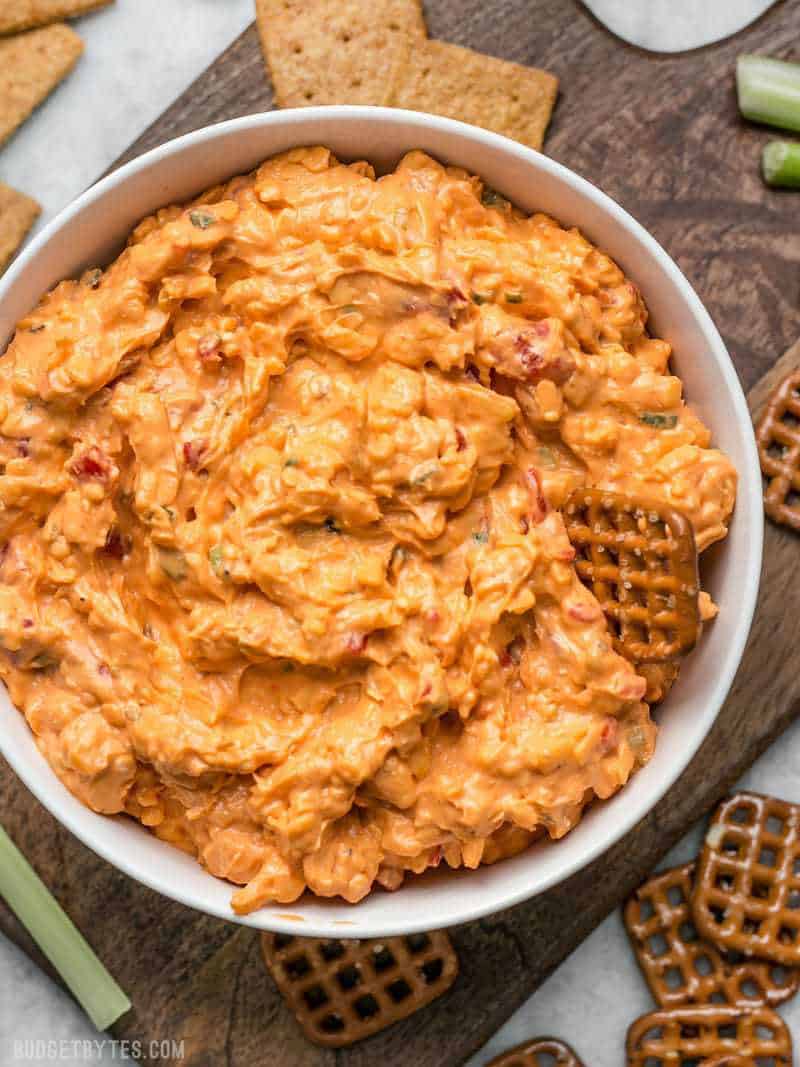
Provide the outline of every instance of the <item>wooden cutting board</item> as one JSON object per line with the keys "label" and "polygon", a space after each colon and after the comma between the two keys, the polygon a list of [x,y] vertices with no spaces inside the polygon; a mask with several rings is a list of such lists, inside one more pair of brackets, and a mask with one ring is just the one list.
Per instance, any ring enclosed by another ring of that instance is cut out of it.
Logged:
{"label": "wooden cutting board", "polygon": [[[784,620],[800,617],[800,580],[791,580],[800,559],[797,537],[769,525],[760,605],[748,647],[730,698],[700,752],[671,792],[628,836],[593,865],[543,896],[506,913],[452,931],[462,964],[460,977],[448,996],[405,1023],[347,1051],[334,1053],[305,1044],[261,965],[255,932],[198,915],[141,887],[92,855],[39,806],[0,761],[0,819],[132,997],[134,1011],[116,1027],[116,1036],[141,1041],[144,1060],[151,1041],[185,1041],[183,1060],[156,1052],[151,1061],[195,1067],[365,1067],[369,1065],[435,1067],[460,1064],[483,1042],[654,865],[700,814],[709,809],[800,710],[800,675],[790,667],[795,650],[794,633]],[[670,251],[698,290],[725,337],[743,381],[757,404],[768,384],[761,378],[800,333],[800,195],[768,192],[759,179],[756,160],[766,133],[737,120],[732,74],[736,55],[749,50],[797,59],[798,0],[784,0],[736,38],[701,51],[669,57],[650,55],[615,39],[574,0],[425,0],[431,35],[556,72],[563,83],[546,151],[605,189],[644,223]],[[273,102],[252,27],[130,148],[126,158],[200,125],[269,108]],[[0,928],[40,959],[10,914],[0,911]],[[786,360],[800,363],[800,346]],[[581,1034],[564,1034],[579,1047]]]}

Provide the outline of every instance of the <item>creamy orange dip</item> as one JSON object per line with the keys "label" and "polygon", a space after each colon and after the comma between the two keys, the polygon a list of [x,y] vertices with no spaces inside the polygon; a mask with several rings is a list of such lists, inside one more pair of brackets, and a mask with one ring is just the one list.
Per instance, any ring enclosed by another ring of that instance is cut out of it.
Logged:
{"label": "creamy orange dip", "polygon": [[564,836],[592,797],[609,798],[652,753],[655,739],[644,676],[615,652],[599,605],[576,576],[560,510],[569,491],[589,484],[664,499],[690,516],[700,550],[724,536],[735,498],[736,472],[683,401],[681,381],[668,372],[669,344],[648,336],[641,295],[607,256],[545,215],[525,217],[471,176],[414,151],[380,181],[365,162],[344,166],[322,147],[290,151],[184,207],[170,207],[141,223],[114,264],[58,286],[22,323],[0,367],[1,672],[54,771],[84,803],[101,813],[127,813],[234,884],[237,912],[294,900],[305,890],[353,901],[441,862],[472,867],[518,851],[539,834]]}

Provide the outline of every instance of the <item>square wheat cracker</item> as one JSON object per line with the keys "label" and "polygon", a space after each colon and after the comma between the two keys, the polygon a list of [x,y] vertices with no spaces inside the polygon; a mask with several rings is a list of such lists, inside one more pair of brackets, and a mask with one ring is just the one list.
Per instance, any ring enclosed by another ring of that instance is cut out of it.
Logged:
{"label": "square wheat cracker", "polygon": [[0,181],[0,273],[2,273],[40,213],[40,206],[35,200]]}
{"label": "square wheat cracker", "polygon": [[13,33],[84,14],[110,4],[114,0],[3,0],[0,4],[0,35]]}
{"label": "square wheat cracker", "polygon": [[0,40],[0,145],[10,136],[72,69],[83,51],[83,44],[79,36],[64,24],[59,23]]}
{"label": "square wheat cracker", "polygon": [[485,55],[462,47],[430,40],[424,46],[413,49],[391,102],[394,106],[432,113],[464,121],[507,136],[536,149],[541,149],[558,91],[558,79],[547,72]]}
{"label": "square wheat cracker", "polygon": [[255,0],[258,26],[278,105],[284,108],[339,103],[380,105],[388,103],[395,84],[413,48],[418,48],[426,39],[426,29],[420,0]]}

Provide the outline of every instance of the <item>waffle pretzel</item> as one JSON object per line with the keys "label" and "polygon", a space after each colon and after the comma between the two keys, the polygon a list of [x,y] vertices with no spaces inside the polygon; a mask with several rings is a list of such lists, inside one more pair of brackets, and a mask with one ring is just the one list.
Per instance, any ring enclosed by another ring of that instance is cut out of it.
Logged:
{"label": "waffle pretzel", "polygon": [[750,1056],[741,1056],[734,1053],[716,1058],[702,1061],[697,1067],[759,1067],[754,1058]]}
{"label": "waffle pretzel", "polygon": [[486,1067],[583,1067],[583,1063],[569,1046],[557,1039],[540,1036],[504,1052],[490,1062]]}
{"label": "waffle pretzel", "polygon": [[448,990],[458,974],[458,959],[446,933],[434,932],[377,940],[324,940],[266,933],[262,935],[262,952],[266,965],[309,1041],[332,1048],[345,1047],[376,1033],[413,1014]]}
{"label": "waffle pretzel", "polygon": [[698,637],[700,625],[697,553],[691,523],[682,513],[659,502],[645,501],[598,489],[580,489],[570,495],[564,509],[564,519],[569,539],[576,551],[575,567],[579,576],[596,597],[606,615],[617,652],[636,663],[673,661],[691,650]]}
{"label": "waffle pretzel", "polygon": [[638,888],[625,904],[623,919],[639,965],[656,1002],[663,1008],[716,1002],[735,1006],[744,1010],[764,1004],[774,1007],[794,995],[800,985],[800,971],[757,960],[737,959],[700,937],[692,921],[691,901],[696,865],[688,863],[655,875]]}
{"label": "waffle pretzel", "polygon": [[796,369],[782,380],[772,394],[757,425],[756,436],[762,471],[768,482],[764,495],[766,514],[775,521],[800,531],[800,369]]}
{"label": "waffle pretzel", "polygon": [[781,1017],[771,1009],[763,1006],[744,1012],[735,1007],[713,1004],[659,1010],[636,1019],[628,1031],[626,1046],[628,1067],[676,1067],[700,1061],[725,1062],[727,1054],[739,1059],[769,1062],[775,1067],[792,1067],[792,1044],[789,1032]]}
{"label": "waffle pretzel", "polygon": [[725,799],[714,814],[700,856],[692,901],[694,919],[700,933],[720,946],[788,966],[800,964],[800,806],[760,794],[741,792]]}

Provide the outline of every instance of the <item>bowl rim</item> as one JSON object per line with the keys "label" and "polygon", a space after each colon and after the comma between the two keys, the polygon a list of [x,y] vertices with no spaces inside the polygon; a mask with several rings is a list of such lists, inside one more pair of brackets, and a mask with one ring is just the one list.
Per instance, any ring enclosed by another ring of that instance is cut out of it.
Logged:
{"label": "bowl rim", "polygon": [[[45,250],[49,242],[74,219],[110,191],[123,187],[140,174],[195,146],[270,126],[302,128],[331,118],[356,123],[366,119],[437,132],[511,155],[565,184],[637,239],[670,279],[708,339],[709,356],[723,375],[736,415],[750,477],[761,473],[746,399],[725,343],[696,291],[668,253],[638,221],[597,186],[559,162],[503,136],[453,119],[400,109],[349,105],[339,105],[261,112],[209,125],[168,141],[132,159],[94,183],[55,216],[13,262],[0,282],[0,307],[8,291]],[[763,508],[748,508],[740,519],[748,529],[749,558],[743,561],[744,577],[737,606],[738,618],[725,669],[706,693],[707,723],[694,744],[681,751],[661,780],[638,802],[623,809],[610,833],[595,836],[581,854],[535,884],[477,906],[457,906],[432,922],[428,913],[400,915],[394,922],[358,936],[388,936],[403,935],[473,921],[514,906],[553,887],[590,864],[619,841],[656,806],[683,773],[712,728],[736,675],[749,634],[758,596],[763,548]],[[4,732],[0,729],[0,750],[17,776],[51,814],[93,852],[136,881],[170,899],[205,914],[261,930],[315,937],[347,937],[342,921],[303,916],[273,913],[270,905],[247,915],[238,915],[186,887],[169,882],[156,870],[143,869],[126,855],[121,843],[118,851],[96,840],[90,825],[68,810],[57,812],[27,761],[17,760]],[[359,904],[348,906],[355,919]],[[280,908],[302,907],[302,900]],[[736,506],[743,510],[744,501],[739,495]],[[740,469],[740,494],[745,472]],[[96,815],[89,808],[81,808],[87,815]]]}

